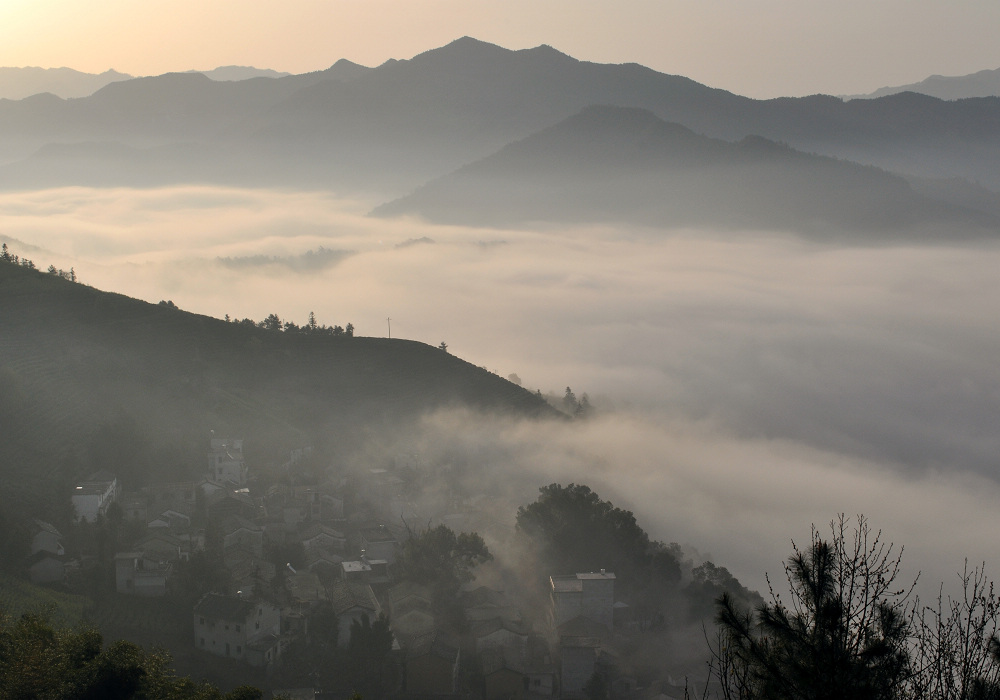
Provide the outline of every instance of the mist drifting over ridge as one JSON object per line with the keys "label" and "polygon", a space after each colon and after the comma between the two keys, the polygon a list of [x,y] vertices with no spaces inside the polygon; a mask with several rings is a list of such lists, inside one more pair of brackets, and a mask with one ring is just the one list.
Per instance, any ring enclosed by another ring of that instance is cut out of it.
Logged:
{"label": "mist drifting over ridge", "polygon": [[[262,318],[272,312],[302,324],[311,310],[321,322],[351,320],[360,335],[384,335],[391,316],[393,336],[447,344],[457,354],[502,376],[517,372],[527,387],[560,393],[565,386],[589,393],[604,410],[593,422],[563,426],[497,422],[471,414],[449,412],[428,416],[419,432],[393,436],[398,449],[433,457],[447,446],[464,446],[487,469],[513,474],[511,502],[533,498],[535,488],[550,481],[589,483],[604,496],[634,510],[653,536],[705,550],[752,587],[787,554],[788,537],[806,538],[810,522],[824,523],[837,512],[863,512],[909,550],[905,561],[932,581],[947,580],[965,558],[994,560],[998,440],[993,425],[1000,397],[994,364],[1000,333],[994,327],[1000,296],[995,274],[1000,252],[995,244],[858,247],[820,245],[769,232],[660,231],[622,226],[551,226],[541,230],[480,229],[365,217],[371,201],[341,201],[326,193],[187,186],[144,190],[80,188],[0,195],[0,230],[29,247],[38,263],[74,268],[85,283],[149,300],[169,299],[182,308],[213,316]],[[282,263],[319,250],[351,252],[305,271]],[[237,267],[220,262],[226,258],[264,261]],[[397,246],[421,238],[434,244]]]}

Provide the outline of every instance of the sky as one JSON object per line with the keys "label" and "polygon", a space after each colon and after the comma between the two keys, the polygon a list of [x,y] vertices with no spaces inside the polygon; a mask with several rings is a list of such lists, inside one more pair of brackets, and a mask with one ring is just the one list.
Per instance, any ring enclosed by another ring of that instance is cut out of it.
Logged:
{"label": "sky", "polygon": [[708,85],[759,98],[813,94],[863,94],[884,86],[914,83],[933,74],[960,75],[1000,67],[1000,47],[994,34],[1000,23],[1000,4],[992,0],[878,0],[842,0],[836,3],[811,0],[512,0],[485,2],[474,0],[271,0],[103,0],[97,4],[79,0],[1,0],[0,5],[0,66],[69,67],[89,73],[113,69],[134,75],[152,75],[187,69],[207,70],[222,65],[247,65],[296,73],[324,69],[342,57],[371,67],[391,58],[404,59],[467,35],[515,50],[548,44],[579,59],[610,63],[637,62],[663,72],[683,75]]}

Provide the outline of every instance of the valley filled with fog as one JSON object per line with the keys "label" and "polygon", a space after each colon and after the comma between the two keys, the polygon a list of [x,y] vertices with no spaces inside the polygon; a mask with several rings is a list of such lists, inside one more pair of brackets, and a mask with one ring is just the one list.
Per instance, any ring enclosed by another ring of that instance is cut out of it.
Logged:
{"label": "valley filled with fog", "polygon": [[401,337],[448,347],[453,354],[544,393],[586,392],[597,410],[593,420],[568,423],[498,420],[456,410],[426,416],[419,430],[383,437],[388,449],[416,453],[425,461],[443,460],[461,450],[487,474],[506,473],[512,504],[530,502],[539,486],[553,481],[583,483],[635,514],[653,538],[681,543],[726,566],[747,586],[763,590],[765,570],[778,577],[791,540],[806,541],[811,523],[824,527],[838,513],[865,513],[888,539],[907,546],[903,564],[935,593],[938,581],[954,581],[966,557],[973,563],[1000,560],[998,532],[1000,379],[994,367],[1000,346],[1000,246],[992,242],[851,245],[819,243],[785,233],[550,224],[503,229],[435,225],[408,218],[382,219],[367,215],[382,200],[343,200],[326,192],[189,185],[143,189],[79,187],[0,193],[0,233],[12,248],[41,265],[73,270],[84,284],[218,318],[259,320],[272,313],[301,325],[313,311],[319,323],[353,323],[359,336]]}

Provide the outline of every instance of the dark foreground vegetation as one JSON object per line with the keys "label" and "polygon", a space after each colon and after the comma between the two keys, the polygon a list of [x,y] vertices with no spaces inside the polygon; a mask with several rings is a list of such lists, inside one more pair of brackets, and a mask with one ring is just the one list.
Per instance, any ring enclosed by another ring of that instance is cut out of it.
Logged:
{"label": "dark foreground vegetation", "polygon": [[962,573],[963,586],[957,598],[941,596],[929,606],[913,596],[913,587],[900,580],[901,549],[886,541],[860,516],[852,527],[843,515],[832,523],[829,540],[814,530],[807,548],[796,549],[784,566],[789,590],[784,598],[772,589],[771,600],[749,611],[724,593],[718,601],[718,633],[712,646],[715,695],[730,700],[995,700],[1000,697],[1000,641],[997,636],[1000,601],[981,567]]}
{"label": "dark foreground vegetation", "polygon": [[259,700],[264,696],[258,688],[241,686],[225,694],[211,684],[194,682],[189,678],[176,676],[169,667],[170,657],[162,652],[148,652],[133,643],[118,641],[105,646],[101,635],[94,629],[55,629],[42,616],[26,614],[15,620],[0,614],[0,698],[7,700],[245,700]]}

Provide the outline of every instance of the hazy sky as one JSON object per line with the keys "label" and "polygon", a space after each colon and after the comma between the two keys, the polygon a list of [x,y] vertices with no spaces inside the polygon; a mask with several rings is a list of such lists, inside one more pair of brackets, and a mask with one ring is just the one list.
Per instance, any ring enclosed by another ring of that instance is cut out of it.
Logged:
{"label": "hazy sky", "polygon": [[391,58],[406,59],[466,34],[516,50],[545,43],[578,58],[600,62],[635,62],[753,97],[823,93],[844,94],[868,92],[883,86],[916,82],[932,74],[959,75],[1000,67],[1000,44],[996,41],[1000,4],[994,0],[898,0],[821,2],[814,0],[511,0],[487,2],[464,0],[248,0],[235,2],[219,0],[1,0],[0,5],[0,66],[68,67],[96,73],[111,68],[136,75],[231,65],[251,65],[296,73],[325,68],[341,57],[372,66]]}

